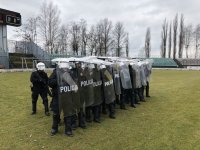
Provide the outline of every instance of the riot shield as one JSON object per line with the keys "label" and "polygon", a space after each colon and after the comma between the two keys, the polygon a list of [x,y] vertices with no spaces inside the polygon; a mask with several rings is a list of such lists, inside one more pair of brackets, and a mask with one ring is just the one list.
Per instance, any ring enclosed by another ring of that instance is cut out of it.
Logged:
{"label": "riot shield", "polygon": [[132,65],[129,65],[130,76],[131,78],[132,88],[135,89],[136,89],[136,70],[132,68],[134,68],[133,65],[135,64],[130,64]]}
{"label": "riot shield", "polygon": [[132,87],[130,76],[129,69],[127,65],[125,64],[121,65],[120,66],[120,76],[123,90],[124,89],[131,89]]}
{"label": "riot shield", "polygon": [[85,102],[85,106],[87,107],[92,105],[94,103],[94,99],[93,84],[93,76],[92,78],[93,73],[92,69],[90,69],[87,67],[83,69],[82,76],[80,81],[81,93],[81,100],[82,98],[81,102]]}
{"label": "riot shield", "polygon": [[110,66],[106,66],[106,68],[103,68],[101,71],[101,76],[103,83],[103,92],[106,105],[107,104],[114,102],[115,98],[115,94],[113,82],[112,73],[112,68]]}
{"label": "riot shield", "polygon": [[71,75],[71,73],[70,69],[64,68],[58,68],[56,69],[57,73],[57,79],[58,89],[59,107],[60,112],[63,111],[65,117],[66,116],[70,116],[74,114],[76,109],[77,109],[76,106],[79,100],[80,99],[75,99],[74,95],[78,94],[78,86],[74,80],[73,79]]}
{"label": "riot shield", "polygon": [[119,69],[120,69],[118,64],[113,64],[112,68],[113,66],[113,75],[114,85],[115,93],[116,95],[120,95],[121,93],[120,77],[120,74]]}
{"label": "riot shield", "polygon": [[78,91],[77,92],[73,91],[72,90],[72,95],[74,107],[74,110],[78,113],[80,110],[80,90],[79,89],[80,85],[79,78],[78,70],[75,66],[75,68],[70,69],[70,74],[74,82],[78,87]]}
{"label": "riot shield", "polygon": [[94,97],[94,101],[93,106],[99,105],[103,102],[102,91],[102,83],[100,69],[99,71],[96,65],[95,68],[93,70],[93,85]]}
{"label": "riot shield", "polygon": [[140,70],[138,64],[135,64],[131,65],[131,66],[135,73],[135,82],[134,86],[136,86],[133,88],[137,89],[135,88],[141,88],[142,87],[141,83],[140,74]]}
{"label": "riot shield", "polygon": [[140,70],[140,74],[141,84],[144,86],[146,86],[146,76],[144,71],[144,67],[143,64],[139,66]]}
{"label": "riot shield", "polygon": [[146,72],[146,78],[148,82],[150,81],[150,77],[152,68],[152,62],[147,61],[146,64],[146,70],[145,68]]}
{"label": "riot shield", "polygon": [[85,75],[84,74],[84,68],[79,67],[78,69],[79,79],[79,84],[80,98],[80,107],[83,108],[87,97],[85,95],[85,91],[86,93],[85,88],[85,87],[80,85],[82,84],[81,83],[87,80]]}

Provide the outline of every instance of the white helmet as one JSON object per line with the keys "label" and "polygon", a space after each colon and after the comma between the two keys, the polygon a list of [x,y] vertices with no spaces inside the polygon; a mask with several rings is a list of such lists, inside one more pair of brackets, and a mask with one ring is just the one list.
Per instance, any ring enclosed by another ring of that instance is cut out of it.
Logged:
{"label": "white helmet", "polygon": [[101,64],[100,67],[100,69],[105,69],[107,67],[103,64]]}
{"label": "white helmet", "polygon": [[90,69],[94,69],[95,67],[95,65],[93,64],[88,64],[88,66]]}
{"label": "white helmet", "polygon": [[59,62],[58,65],[59,68],[70,68],[70,66],[68,62]]}
{"label": "white helmet", "polygon": [[120,62],[119,65],[122,66],[125,64],[122,62]]}
{"label": "white helmet", "polygon": [[36,66],[37,70],[44,71],[45,69],[45,64],[41,62],[39,62]]}
{"label": "white helmet", "polygon": [[83,68],[83,70],[86,66],[86,64],[85,63],[81,63],[81,68]]}

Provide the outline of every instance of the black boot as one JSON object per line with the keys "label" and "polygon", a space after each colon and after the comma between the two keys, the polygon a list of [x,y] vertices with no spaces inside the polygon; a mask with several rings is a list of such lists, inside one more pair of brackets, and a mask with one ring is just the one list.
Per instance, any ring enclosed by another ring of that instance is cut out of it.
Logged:
{"label": "black boot", "polygon": [[77,115],[76,114],[72,116],[72,125],[71,125],[73,130],[75,130],[77,127]]}
{"label": "black boot", "polygon": [[79,113],[78,113],[79,127],[83,128],[84,130],[86,128],[85,119],[85,115],[82,108],[81,109]]}
{"label": "black boot", "polygon": [[133,98],[132,96],[131,99],[131,105],[129,106],[136,108],[134,99]]}
{"label": "black boot", "polygon": [[131,105],[129,106],[136,108],[135,103],[136,103],[135,98],[133,94],[132,88],[129,92],[129,94]]}
{"label": "black boot", "polygon": [[109,109],[109,116],[111,119],[115,119],[116,118],[115,115],[115,109],[113,103],[111,103],[108,105]]}
{"label": "black boot", "polygon": [[142,88],[139,88],[138,91],[138,95],[141,102],[145,102],[144,96],[143,96],[142,92]]}
{"label": "black boot", "polygon": [[91,113],[91,108],[90,107],[86,107],[85,111],[86,115],[86,122],[92,123],[90,122],[92,122]]}
{"label": "black boot", "polygon": [[37,106],[36,102],[32,102],[32,113],[30,114],[35,115],[36,113],[36,104]]}
{"label": "black boot", "polygon": [[149,92],[149,82],[147,82],[146,91],[146,97],[150,97]]}
{"label": "black boot", "polygon": [[99,107],[100,106],[96,106],[92,107],[92,110],[94,118],[93,121],[97,123],[100,123],[100,116],[99,112],[100,114]]}
{"label": "black boot", "polygon": [[116,95],[116,104],[120,105],[120,95]]}
{"label": "black boot", "polygon": [[126,110],[125,105],[125,100],[126,96],[124,92],[122,95],[121,93],[120,100],[120,109]]}
{"label": "black boot", "polygon": [[133,93],[135,101],[136,104],[140,104],[138,98],[138,90],[136,89],[135,88]]}
{"label": "black boot", "polygon": [[48,101],[46,101],[44,102],[45,114],[46,116],[50,116],[48,105]]}
{"label": "black boot", "polygon": [[53,112],[53,101],[52,99],[49,106],[51,112],[52,110]]}
{"label": "black boot", "polygon": [[72,129],[71,125],[72,121],[70,120],[72,120],[71,116],[67,117],[64,117],[65,127],[65,135],[70,136],[70,137],[74,135],[72,133]]}
{"label": "black boot", "polygon": [[105,101],[104,100],[101,106],[102,110],[103,115],[104,114],[107,114]]}
{"label": "black boot", "polygon": [[52,136],[56,134],[58,131],[58,125],[60,121],[60,116],[58,115],[53,115],[53,121],[51,133]]}

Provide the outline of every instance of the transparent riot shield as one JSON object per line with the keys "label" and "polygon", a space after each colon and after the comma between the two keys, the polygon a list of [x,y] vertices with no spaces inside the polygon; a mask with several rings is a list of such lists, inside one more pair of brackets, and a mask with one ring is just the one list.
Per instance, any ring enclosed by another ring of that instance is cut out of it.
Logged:
{"label": "transparent riot shield", "polygon": [[112,65],[113,69],[113,75],[114,85],[115,93],[116,95],[120,95],[121,93],[120,77],[120,69],[118,64],[114,64]]}
{"label": "transparent riot shield", "polygon": [[85,67],[82,73],[82,76],[80,81],[81,93],[81,99],[82,99],[81,101],[85,103],[85,107],[92,106],[93,102],[94,104],[94,99],[93,84],[93,72],[91,68],[90,70],[87,66],[86,69]]}
{"label": "transparent riot shield", "polygon": [[93,87],[94,97],[94,101],[93,106],[99,105],[103,102],[102,91],[102,86],[101,73],[99,69],[98,71],[97,65],[93,70]]}
{"label": "transparent riot shield", "polygon": [[78,102],[76,101],[80,101],[79,99],[75,99],[75,97],[73,96],[76,92],[78,95],[78,86],[74,80],[73,79],[71,75],[71,73],[70,69],[64,68],[58,68],[56,69],[57,73],[57,77],[58,89],[59,107],[61,113],[63,110],[64,116],[70,116],[74,114],[76,109],[76,105]]}
{"label": "transparent riot shield", "polygon": [[103,68],[101,71],[101,75],[103,83],[103,92],[106,105],[107,104],[114,102],[115,98],[115,94],[113,82],[112,74],[111,70],[112,72],[112,68],[110,66],[106,66],[106,68]]}
{"label": "transparent riot shield", "polygon": [[122,65],[120,65],[120,76],[123,90],[124,89],[131,89],[132,87],[130,76],[128,65],[124,64]]}
{"label": "transparent riot shield", "polygon": [[135,87],[133,88],[141,88],[142,86],[140,76],[140,70],[138,64],[137,63],[132,65],[131,65],[135,73]]}
{"label": "transparent riot shield", "polygon": [[146,77],[143,64],[139,66],[140,70],[140,74],[141,84],[144,86],[146,86]]}
{"label": "transparent riot shield", "polygon": [[129,65],[130,76],[131,78],[132,88],[135,89],[136,89],[136,71],[133,66],[135,64],[130,64],[132,65]]}

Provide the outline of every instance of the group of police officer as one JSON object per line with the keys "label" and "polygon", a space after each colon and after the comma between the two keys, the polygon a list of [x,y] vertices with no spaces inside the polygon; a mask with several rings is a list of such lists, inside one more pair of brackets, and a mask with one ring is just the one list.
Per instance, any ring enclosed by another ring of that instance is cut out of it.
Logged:
{"label": "group of police officer", "polygon": [[[93,122],[100,123],[101,113],[106,114],[108,112],[110,119],[115,119],[115,108],[116,104],[119,104],[121,109],[126,109],[126,104],[130,104],[130,106],[136,108],[135,104],[140,104],[140,101],[145,102],[144,91],[146,88],[146,97],[149,97],[149,81],[151,72],[152,64],[151,60],[145,60],[141,61],[137,60],[107,57],[107,58],[86,57],[82,58],[69,58],[64,61],[60,61],[56,62],[56,66],[49,78],[45,72],[45,65],[39,62],[36,66],[37,70],[33,72],[31,76],[32,88],[32,114],[36,114],[36,105],[39,94],[43,101],[45,111],[45,115],[50,116],[49,112],[47,94],[49,93],[52,98],[50,106],[53,113],[53,120],[51,132],[51,135],[55,135],[58,131],[58,127],[61,121],[61,112],[63,112],[65,128],[65,134],[68,136],[72,136],[72,130],[78,128],[76,127],[86,128],[86,122]],[[49,87],[51,88],[51,92],[49,91]]]}

